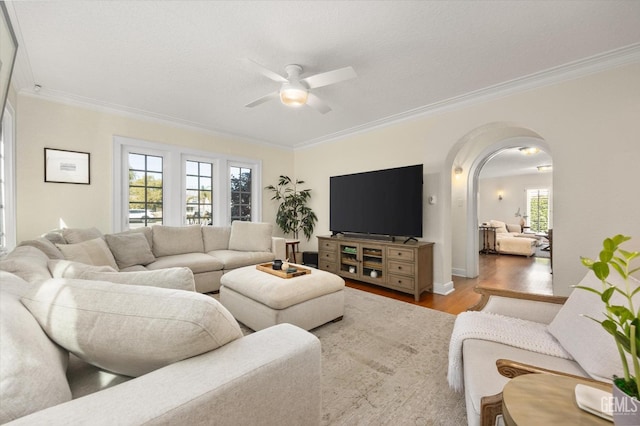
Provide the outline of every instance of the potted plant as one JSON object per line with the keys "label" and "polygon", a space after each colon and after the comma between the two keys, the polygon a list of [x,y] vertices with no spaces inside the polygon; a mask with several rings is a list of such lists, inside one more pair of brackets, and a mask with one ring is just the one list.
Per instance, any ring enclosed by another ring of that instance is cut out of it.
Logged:
{"label": "potted plant", "polygon": [[311,237],[317,220],[317,217],[311,208],[307,206],[307,202],[311,199],[310,189],[305,189],[299,190],[297,186],[305,183],[301,180],[292,180],[290,177],[281,175],[276,186],[270,185],[264,188],[273,192],[272,200],[276,200],[280,202],[277,212],[276,221],[277,225],[282,229],[285,234],[292,233],[295,239],[299,239],[299,232],[302,231],[308,241]]}
{"label": "potted plant", "polygon": [[[601,320],[590,318],[602,325],[605,331],[612,335],[615,341],[623,367],[624,377],[614,377],[614,402],[613,407],[615,424],[631,424],[624,417],[632,412],[636,415],[640,414],[640,361],[638,357],[640,350],[640,311],[634,306],[633,299],[634,295],[640,291],[640,286],[634,285],[630,282],[630,274],[640,270],[640,266],[636,267],[632,266],[632,261],[640,257],[640,252],[623,250],[620,245],[631,238],[622,234],[603,240],[603,248],[597,260],[581,257],[582,263],[595,274],[598,279],[602,281],[602,291],[582,286],[576,287],[598,294],[605,306],[605,319]],[[624,280],[624,286],[615,286],[607,280],[613,268]],[[621,294],[624,304],[612,304],[612,296],[616,293]],[[625,395],[635,399],[626,403],[621,400]],[[631,355],[632,369],[629,364],[626,353]]]}

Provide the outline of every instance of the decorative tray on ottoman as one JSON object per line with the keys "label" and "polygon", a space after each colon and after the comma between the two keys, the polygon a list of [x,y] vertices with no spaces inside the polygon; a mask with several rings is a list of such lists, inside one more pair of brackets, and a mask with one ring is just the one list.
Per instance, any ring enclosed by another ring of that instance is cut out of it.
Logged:
{"label": "decorative tray on ottoman", "polygon": [[277,276],[281,278],[287,279],[311,273],[311,270],[308,268],[297,266],[295,267],[297,270],[293,272],[288,272],[280,270],[274,270],[271,263],[265,263],[256,265],[256,269]]}

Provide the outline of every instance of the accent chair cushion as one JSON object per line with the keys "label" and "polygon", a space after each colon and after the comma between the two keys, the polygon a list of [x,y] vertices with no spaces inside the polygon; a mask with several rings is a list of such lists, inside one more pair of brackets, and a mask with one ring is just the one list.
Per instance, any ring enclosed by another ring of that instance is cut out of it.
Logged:
{"label": "accent chair cushion", "polygon": [[200,225],[181,226],[177,227],[160,225],[155,225],[152,227],[153,237],[153,254],[157,257],[189,253],[204,253],[204,248],[201,229]]}
{"label": "accent chair cushion", "polygon": [[30,285],[18,277],[9,273],[0,271],[0,279],[2,286],[0,293],[0,334],[1,338],[0,351],[0,425],[15,419],[71,400],[72,396],[66,376],[68,353],[49,339],[36,320],[20,301],[21,288],[28,292]]}
{"label": "accent chair cushion", "polygon": [[[605,306],[597,294],[581,289],[574,289],[565,303],[548,327],[549,332],[554,336],[565,349],[592,378],[603,381],[611,382],[613,375],[622,376],[623,374],[620,357],[613,337],[604,330],[602,326],[589,318],[604,319]],[[602,283],[590,270],[587,275],[582,279],[579,285],[596,289],[602,291]],[[613,269],[608,279],[611,284],[624,289],[625,283]],[[622,296],[615,292],[610,301],[614,305],[622,305],[626,304]],[[640,306],[640,292],[633,297],[634,307]],[[631,278],[630,286],[636,289],[640,284],[637,280]]]}
{"label": "accent chair cushion", "polygon": [[495,220],[491,220],[490,222],[490,226],[496,228],[495,232],[498,233],[507,233],[507,230],[506,225],[504,222]]}
{"label": "accent chair cushion", "polygon": [[58,244],[57,246],[61,251],[66,259],[69,260],[96,266],[109,266],[118,271],[118,267],[114,257],[106,243],[102,238],[95,238],[95,239],[73,244]]}
{"label": "accent chair cushion", "polygon": [[272,224],[268,223],[262,223],[239,221],[234,221],[231,227],[231,231],[229,241],[229,250],[244,251],[270,252],[272,245]]}
{"label": "accent chair cushion", "polygon": [[109,234],[105,235],[106,242],[114,257],[119,269],[123,269],[135,265],[146,265],[155,261],[155,257],[152,252],[151,248],[144,234],[139,233],[129,233]]}
{"label": "accent chair cushion", "polygon": [[136,377],[178,361],[210,351],[243,336],[238,323],[222,305],[211,297],[199,293],[151,287],[115,284],[106,282],[66,279],[51,279],[33,289],[23,297],[22,301],[52,340],[86,362],[112,372]]}

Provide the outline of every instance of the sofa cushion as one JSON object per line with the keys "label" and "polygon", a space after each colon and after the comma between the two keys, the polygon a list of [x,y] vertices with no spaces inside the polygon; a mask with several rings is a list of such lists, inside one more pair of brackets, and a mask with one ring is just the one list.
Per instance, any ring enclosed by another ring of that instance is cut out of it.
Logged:
{"label": "sofa cushion", "polygon": [[[0,353],[0,425],[12,420],[49,407],[57,405],[71,400],[71,392],[66,377],[68,353],[49,339],[33,316],[20,302],[21,289],[28,290],[31,285],[15,275],[0,270],[0,280],[2,284],[0,294],[0,334],[1,338]],[[9,287],[13,291],[6,291]]]}
{"label": "sofa cushion", "polygon": [[62,235],[65,240],[66,244],[74,244],[90,240],[97,238],[102,238],[103,236],[102,232],[94,227],[89,228],[62,228]]}
{"label": "sofa cushion", "polygon": [[209,252],[215,250],[224,250],[228,249],[229,245],[229,240],[231,231],[231,227],[225,227],[203,226],[202,231],[204,246],[204,251]]}
{"label": "sofa cushion", "polygon": [[204,248],[201,229],[201,225],[195,225],[175,227],[160,225],[155,225],[152,227],[153,239],[153,244],[152,249],[155,256],[158,257],[166,256],[189,253],[204,253]]}
{"label": "sofa cushion", "polygon": [[242,336],[238,323],[224,307],[212,297],[192,292],[151,287],[115,284],[106,282],[66,279],[50,279],[23,296],[22,300],[49,336],[53,340],[86,362],[109,371],[130,376],[139,376],[172,363],[210,351]]}
{"label": "sofa cushion", "polygon": [[130,267],[134,265],[146,265],[156,260],[152,252],[151,248],[144,234],[140,233],[120,233],[118,234],[109,234],[105,235],[105,239],[114,257],[119,269]]}
{"label": "sofa cushion", "polygon": [[109,266],[96,266],[73,261],[52,259],[47,262],[47,266],[52,278],[71,278],[71,275],[79,275],[86,272],[117,272],[116,269]]}
{"label": "sofa cushion", "polygon": [[40,250],[32,246],[19,246],[9,253],[4,259],[0,261],[0,270],[12,273],[18,276],[28,282],[33,282],[50,278],[51,276],[47,267],[48,257]]}
{"label": "sofa cushion", "polygon": [[195,291],[195,284],[192,271],[188,268],[184,267],[177,267],[153,271],[131,272],[116,272],[115,270],[105,271],[94,270],[98,267],[84,267],[87,266],[78,263],[65,261],[49,261],[49,268],[54,278],[61,278],[82,279],[94,281],[105,281],[114,283],[149,286],[190,291]]}
{"label": "sofa cushion", "polygon": [[224,270],[229,270],[251,265],[255,265],[261,263],[270,262],[275,259],[275,255],[270,252],[254,252],[246,251],[224,250],[218,250],[207,253],[223,265]]}
{"label": "sofa cushion", "polygon": [[213,257],[203,253],[188,253],[161,257],[157,258],[156,261],[150,264],[146,265],[147,269],[152,270],[156,270],[180,266],[187,267],[195,274],[200,273],[220,270],[223,269],[224,265],[221,261]]}
{"label": "sofa cushion", "polygon": [[56,246],[56,245],[46,238],[41,237],[36,239],[23,241],[18,244],[18,246],[31,246],[36,248],[43,252],[48,258],[53,259],[64,259],[64,256],[60,250]]}
{"label": "sofa cushion", "polygon": [[114,258],[105,241],[101,238],[95,238],[95,239],[73,244],[57,245],[67,260],[83,263],[96,266],[109,266],[118,271],[118,267]]}
{"label": "sofa cushion", "polygon": [[262,223],[238,221],[234,221],[231,227],[231,231],[229,241],[229,250],[245,251],[266,252],[271,251],[272,243],[272,225],[269,223]]}
{"label": "sofa cushion", "polygon": [[[549,331],[591,377],[598,380],[611,382],[613,375],[622,376],[623,372],[620,357],[613,337],[604,330],[602,326],[589,318],[604,319],[605,306],[598,295],[589,291],[575,288],[549,326]],[[596,289],[602,291],[602,282],[590,271],[582,280],[579,285]],[[613,270],[608,280],[611,284],[624,289],[625,284],[623,279]],[[616,291],[610,300],[611,305],[626,305],[624,298]],[[640,306],[640,292],[633,297],[634,306]],[[630,278],[630,284],[632,288],[637,288],[640,284],[637,280]]]}

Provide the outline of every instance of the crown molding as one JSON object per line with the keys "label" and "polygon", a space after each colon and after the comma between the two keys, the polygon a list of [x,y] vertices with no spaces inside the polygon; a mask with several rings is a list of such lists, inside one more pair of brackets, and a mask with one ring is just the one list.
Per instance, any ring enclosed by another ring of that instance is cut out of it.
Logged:
{"label": "crown molding", "polygon": [[295,144],[294,149],[302,149],[337,140],[349,136],[353,136],[397,124],[402,122],[434,115],[471,106],[526,91],[535,89],[586,76],[640,61],[640,43],[634,44],[552,68],[471,92],[377,120],[321,137]]}

